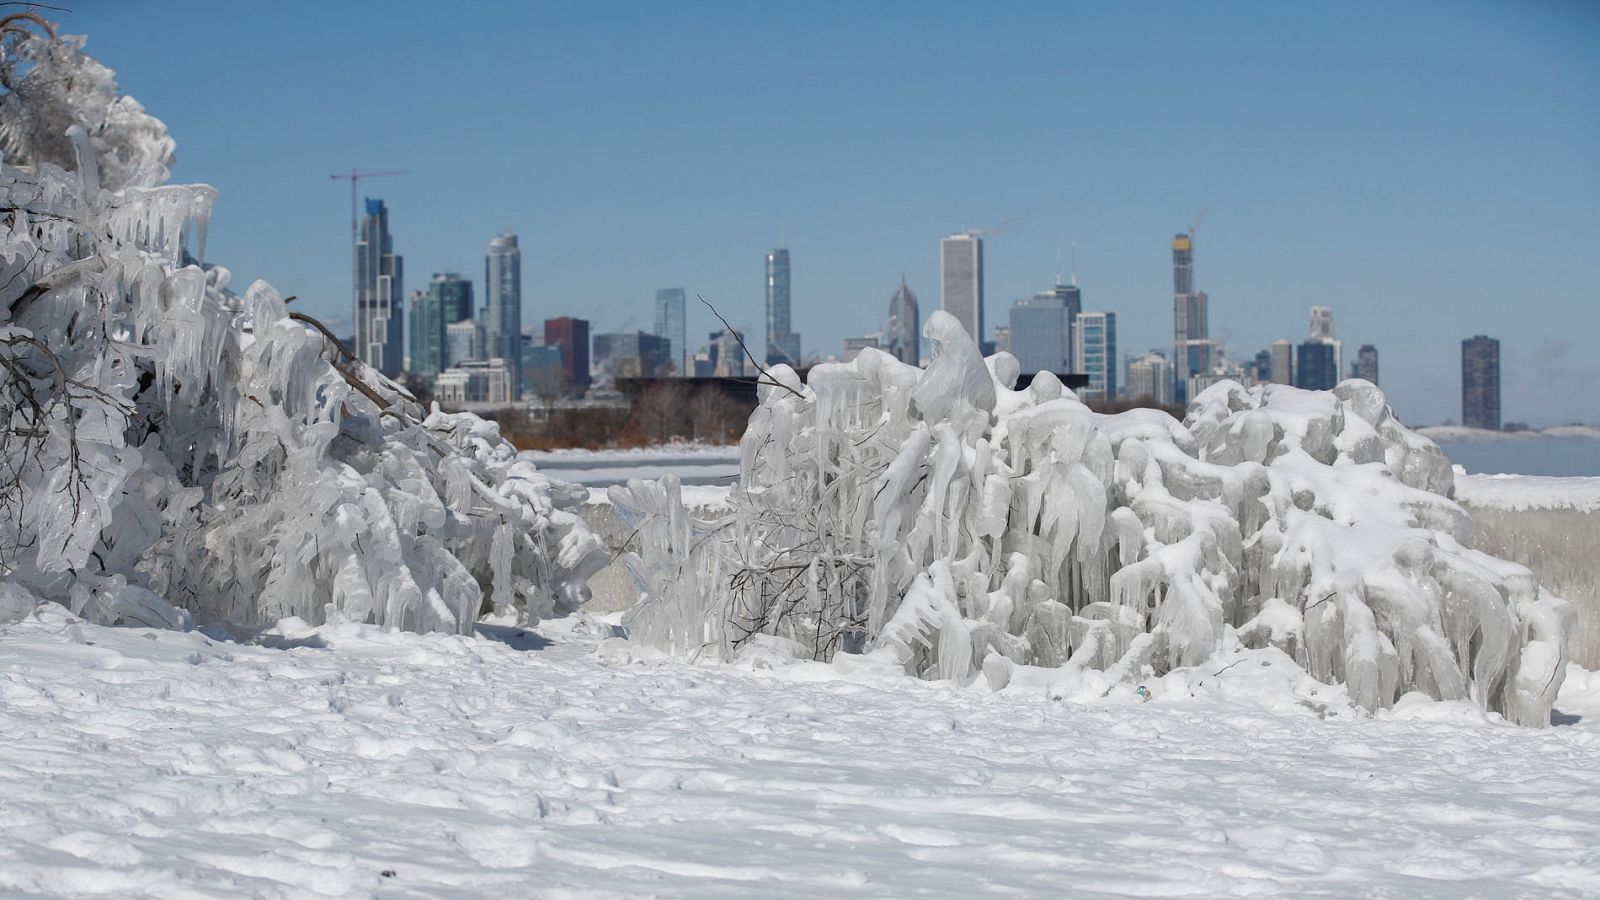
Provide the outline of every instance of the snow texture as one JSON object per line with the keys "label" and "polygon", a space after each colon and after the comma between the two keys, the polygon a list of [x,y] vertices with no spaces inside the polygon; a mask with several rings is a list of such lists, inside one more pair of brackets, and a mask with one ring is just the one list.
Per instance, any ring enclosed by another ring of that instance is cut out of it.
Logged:
{"label": "snow texture", "polygon": [[804,386],[786,366],[769,371],[743,442],[740,485],[731,493],[732,514],[712,523],[688,515],[673,479],[611,487],[611,500],[639,531],[630,563],[644,596],[626,622],[633,636],[676,654],[729,659],[757,635],[789,640],[817,659],[862,652],[922,678],[1004,680],[1018,666],[1053,668],[1108,688],[1203,664],[1237,644],[1278,647],[1320,681],[1343,684],[1360,707],[1382,710],[1412,690],[1442,700],[1469,700],[1523,725],[1544,726],[1564,674],[1571,607],[1541,589],[1530,570],[1468,548],[1471,520],[1449,497],[1454,473],[1436,444],[1399,424],[1376,385],[1350,379],[1330,393],[1222,382],[1195,398],[1183,423],[1155,410],[1097,416],[1048,374],[1013,392],[1018,363],[1005,352],[985,360],[953,317],[935,312],[924,328],[935,354],[925,371],[869,349],[849,363],[817,365]]}
{"label": "snow texture", "polygon": [[785,663],[772,647],[754,646],[733,666],[683,665],[634,642],[607,640],[573,616],[529,630],[481,627],[475,636],[391,634],[366,625],[284,626],[241,644],[193,633],[93,626],[52,605],[0,634],[0,893],[8,896],[849,897],[1092,896],[1585,897],[1600,880],[1600,675],[1574,671],[1557,706],[1573,724],[1537,732],[1494,722],[1468,704],[1404,701],[1376,718],[1353,714],[1344,692],[1309,681],[1274,650],[1245,651],[1214,668],[1152,681],[1147,704],[1128,687],[1104,699],[1052,698],[1041,686],[1018,681],[997,694],[914,680],[843,654],[832,663]]}
{"label": "snow texture", "polygon": [[290,313],[287,300],[258,280],[240,297],[228,290],[228,270],[200,264],[215,189],[164,184],[175,148],[163,125],[117,91],[112,72],[83,53],[81,38],[56,39],[39,19],[14,15],[4,19],[0,99],[0,343],[0,573],[8,606],[54,600],[95,621],[183,628],[193,620],[263,623],[286,617],[467,633],[484,610],[532,620],[577,607],[600,546],[574,512],[586,494],[551,481],[517,458],[493,425],[465,415],[426,414],[409,396]]}

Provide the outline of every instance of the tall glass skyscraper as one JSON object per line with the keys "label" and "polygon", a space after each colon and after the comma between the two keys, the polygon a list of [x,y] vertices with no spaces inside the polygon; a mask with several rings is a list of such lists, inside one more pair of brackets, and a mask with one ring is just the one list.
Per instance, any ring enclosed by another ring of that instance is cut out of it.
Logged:
{"label": "tall glass skyscraper", "polygon": [[1483,334],[1462,341],[1462,423],[1469,427],[1497,430],[1501,427],[1500,390],[1500,342]]}
{"label": "tall glass skyscraper", "polygon": [[1089,376],[1089,383],[1079,394],[1080,399],[1114,400],[1117,396],[1116,314],[1111,312],[1087,311],[1078,315],[1075,353],[1083,373]]}
{"label": "tall glass skyscraper", "polygon": [[680,376],[693,374],[692,364],[688,360],[686,333],[686,298],[684,288],[657,289],[655,313],[655,334],[666,339],[669,343],[667,358],[673,368],[673,373]]}
{"label": "tall glass skyscraper", "polygon": [[981,238],[970,234],[956,234],[943,239],[940,246],[941,270],[941,308],[955,317],[981,347],[988,338],[985,329],[983,283],[983,246]]}
{"label": "tall glass skyscraper", "polygon": [[389,377],[399,376],[403,363],[403,266],[401,257],[393,253],[391,236],[388,229],[387,210],[382,200],[368,198],[354,250],[354,353],[364,362]]}
{"label": "tall glass skyscraper", "polygon": [[783,363],[800,368],[800,336],[791,330],[790,256],[786,248],[776,248],[766,256],[766,326],[767,342],[766,365]]}
{"label": "tall glass skyscraper", "polygon": [[486,258],[485,306],[482,324],[485,335],[485,351],[488,357],[504,359],[510,372],[512,385],[521,386],[521,331],[522,311],[520,285],[521,263],[517,236],[508,229],[490,241]]}
{"label": "tall glass skyscraper", "polygon": [[449,325],[471,319],[473,307],[471,282],[454,273],[435,273],[427,290],[413,293],[409,324],[410,372],[431,379],[453,364],[446,336]]}
{"label": "tall glass skyscraper", "polygon": [[902,283],[892,296],[890,306],[886,350],[899,361],[912,365],[918,365],[920,361],[920,315],[917,298],[902,278]]}

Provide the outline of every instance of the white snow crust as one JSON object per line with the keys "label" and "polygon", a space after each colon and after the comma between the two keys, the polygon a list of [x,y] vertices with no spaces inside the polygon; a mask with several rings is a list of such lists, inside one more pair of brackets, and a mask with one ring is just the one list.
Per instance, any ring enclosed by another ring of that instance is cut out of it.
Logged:
{"label": "white snow crust", "polygon": [[1468,474],[1458,468],[1455,479],[1456,499],[1472,507],[1519,511],[1528,510],[1567,509],[1585,513],[1600,513],[1600,477],[1570,477],[1511,475],[1506,474],[1488,475]]}
{"label": "white snow crust", "polygon": [[1574,670],[1557,705],[1571,725],[1539,731],[1511,726],[1468,705],[1407,698],[1375,718],[1354,713],[1344,692],[1309,681],[1272,649],[1240,653],[1230,666],[1151,680],[1148,704],[1125,688],[1105,698],[1060,698],[1021,680],[994,694],[912,679],[846,654],[829,664],[785,661],[775,647],[752,646],[734,665],[689,665],[664,658],[576,616],[528,630],[482,627],[472,636],[389,633],[370,626],[281,626],[249,645],[175,631],[94,626],[48,605],[0,635],[0,894],[64,897],[223,896],[859,897],[1094,896],[1591,897],[1600,873],[1600,675]]}

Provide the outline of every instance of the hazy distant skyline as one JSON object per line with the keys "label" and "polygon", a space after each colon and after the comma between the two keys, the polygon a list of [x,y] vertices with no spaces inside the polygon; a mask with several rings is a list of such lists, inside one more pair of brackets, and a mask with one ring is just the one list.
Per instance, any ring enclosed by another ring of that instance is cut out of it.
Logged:
{"label": "hazy distant skyline", "polygon": [[764,322],[764,254],[779,245],[792,252],[793,324],[807,353],[839,354],[844,338],[881,329],[902,272],[928,312],[938,306],[939,239],[964,228],[999,227],[985,242],[987,321],[1004,323],[1011,302],[1048,287],[1075,242],[1085,309],[1117,312],[1121,353],[1171,347],[1170,238],[1209,208],[1196,239],[1196,285],[1210,294],[1211,331],[1242,361],[1280,337],[1302,339],[1310,305],[1332,306],[1344,346],[1377,345],[1385,389],[1404,420],[1424,424],[1459,418],[1460,340],[1482,332],[1502,341],[1504,420],[1600,422],[1600,280],[1600,5],[1571,2],[1260,4],[530,4],[248,4],[91,2],[52,15],[118,74],[122,88],[167,122],[179,144],[175,181],[204,181],[221,189],[208,256],[235,271],[236,287],[262,276],[314,312],[348,324],[350,303],[348,184],[327,177],[352,165],[411,172],[362,184],[362,194],[385,199],[410,293],[437,271],[481,272],[486,241],[508,226],[522,238],[524,322],[582,315],[599,331],[652,327],[656,289],[688,288],[690,350],[716,326],[695,293],[756,333]]}

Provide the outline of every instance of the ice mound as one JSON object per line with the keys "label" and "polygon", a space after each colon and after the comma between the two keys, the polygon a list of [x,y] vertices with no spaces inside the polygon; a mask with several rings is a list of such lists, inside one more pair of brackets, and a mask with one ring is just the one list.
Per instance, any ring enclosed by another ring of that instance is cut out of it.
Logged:
{"label": "ice mound", "polygon": [[742,444],[741,482],[731,495],[732,514],[716,523],[697,523],[684,512],[672,481],[612,488],[612,500],[640,529],[631,565],[645,595],[627,621],[634,637],[679,653],[730,656],[759,634],[791,639],[822,660],[841,652],[886,654],[911,675],[963,681],[1016,664],[1097,671],[1131,681],[1198,664],[1234,643],[1282,649],[1317,679],[1345,684],[1352,699],[1369,710],[1389,707],[1405,692],[1473,702],[1525,725],[1544,725],[1563,677],[1570,606],[1543,592],[1528,569],[1466,548],[1471,521],[1451,499],[1452,467],[1436,445],[1395,420],[1377,386],[1354,379],[1329,392],[1220,383],[1195,399],[1183,424],[1156,410],[1096,415],[1047,373],[1015,392],[1016,362],[1004,353],[986,360],[953,318],[939,311],[925,325],[935,355],[925,371],[867,349],[851,363],[817,365],[805,387],[782,365],[770,371]]}
{"label": "ice mound", "polygon": [[184,627],[194,618],[248,624],[295,615],[309,622],[352,621],[405,629],[465,632],[486,611],[532,619],[574,607],[583,599],[587,574],[599,565],[598,543],[575,514],[585,494],[548,480],[516,456],[494,425],[467,415],[426,414],[403,390],[353,359],[288,310],[288,301],[262,281],[239,296],[229,291],[226,269],[197,265],[215,192],[210,186],[164,186],[174,146],[163,125],[117,91],[110,71],[83,53],[81,38],[57,39],[44,22],[25,12],[0,19],[0,152],[0,416],[0,584],[7,609],[38,599],[59,601],[100,622]]}

